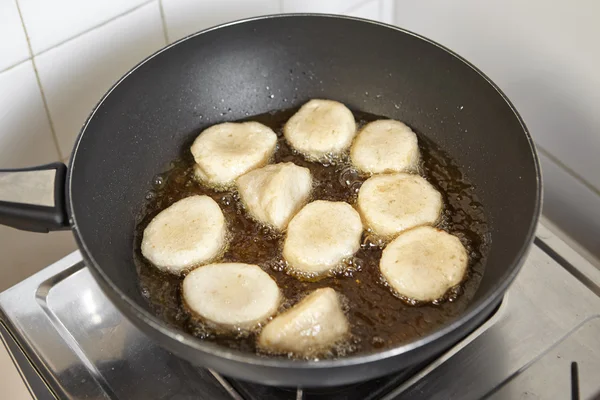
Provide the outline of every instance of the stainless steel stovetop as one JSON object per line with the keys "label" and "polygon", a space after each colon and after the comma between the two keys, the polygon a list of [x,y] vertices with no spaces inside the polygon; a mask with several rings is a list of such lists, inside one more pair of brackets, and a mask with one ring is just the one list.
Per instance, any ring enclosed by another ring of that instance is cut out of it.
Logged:
{"label": "stainless steel stovetop", "polygon": [[0,334],[36,398],[101,399],[262,399],[469,399],[490,398],[513,399],[600,399],[600,271],[540,224],[535,243],[522,270],[497,311],[485,324],[441,357],[418,370],[404,371],[393,376],[338,388],[317,390],[273,388],[232,380],[211,371],[194,366],[157,346],[125,319],[105,297],[76,252],[0,294]]}

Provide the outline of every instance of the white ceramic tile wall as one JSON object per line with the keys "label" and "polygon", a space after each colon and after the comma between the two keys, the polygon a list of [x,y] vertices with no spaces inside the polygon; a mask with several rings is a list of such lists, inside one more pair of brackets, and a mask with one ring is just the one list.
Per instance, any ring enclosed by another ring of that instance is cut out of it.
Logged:
{"label": "white ceramic tile wall", "polygon": [[376,0],[372,0],[370,1],[364,2],[357,5],[352,8],[349,8],[347,14],[353,16],[358,17],[375,20],[380,20],[380,1]]}
{"label": "white ceramic tile wall", "polygon": [[59,160],[49,123],[43,104],[41,94],[36,78],[32,62],[28,60],[0,74],[0,168],[19,167],[51,162]]}
{"label": "white ceramic tile wall", "polygon": [[[475,64],[494,80],[508,95],[522,115],[538,145],[566,165],[573,175],[566,174],[560,167],[545,163],[548,168],[544,176],[548,188],[545,211],[569,234],[577,240],[588,243],[588,249],[600,257],[600,247],[589,240],[590,233],[600,237],[600,226],[598,201],[592,201],[600,189],[600,94],[600,47],[597,43],[600,33],[597,16],[600,11],[600,3],[593,0],[550,2],[543,0],[489,0],[484,2],[477,0],[425,0],[419,1],[397,0],[395,7],[396,23],[405,28],[424,35],[454,50]],[[586,207],[586,212],[594,214],[587,219],[580,214],[579,201],[584,198],[597,207]],[[569,196],[558,188],[573,189]]]}
{"label": "white ceramic tile wall", "polygon": [[34,57],[58,141],[61,154],[65,159],[70,154],[74,140],[90,112],[106,91],[126,72],[147,56],[166,45],[162,27],[158,3],[154,1],[78,37]]}
{"label": "white ceramic tile wall", "polygon": [[290,13],[307,12],[345,14],[378,20],[392,20],[382,17],[382,10],[390,10],[393,0],[333,0],[329,1],[317,0],[248,0],[244,1],[234,0],[205,0],[201,1],[189,0],[161,0],[163,7],[169,41],[174,41],[197,31],[225,22],[250,17],[277,13],[281,12]]}
{"label": "white ceramic tile wall", "polygon": [[36,272],[58,260],[76,249],[75,239],[70,231],[54,232],[46,234],[21,231],[8,227],[0,226],[0,291],[4,290],[26,278]]}
{"label": "white ceramic tile wall", "polygon": [[545,215],[564,231],[572,237],[595,256],[600,259],[600,197],[571,176],[544,153],[540,153],[540,160],[542,167],[545,181],[544,190],[545,201],[544,208]]}
{"label": "white ceramic tile wall", "polygon": [[105,22],[142,4],[149,0],[106,0],[98,1],[76,0],[18,0],[24,23],[26,27],[33,52],[37,54]]}
{"label": "white ceramic tile wall", "polygon": [[[596,71],[600,60],[600,48],[594,43],[600,31],[594,21],[600,6],[591,0],[547,4],[542,0],[528,2],[491,0],[482,4],[476,0],[425,0],[418,2],[406,0],[200,0],[110,0],[99,2],[71,0],[0,0],[0,168],[30,165],[68,157],[73,141],[86,117],[105,91],[127,70],[167,42],[221,22],[252,16],[284,12],[314,12],[347,14],[399,24],[429,36],[453,48],[478,65],[505,89],[521,110],[538,142],[592,184],[600,186],[598,147],[600,115],[594,112],[598,109],[600,76]],[[546,180],[546,212],[589,247],[596,246],[598,205],[596,195],[547,158],[543,158]],[[11,265],[12,273],[6,273],[0,265],[0,290],[75,248],[69,232],[46,235],[27,233],[0,227],[0,251],[4,265]]]}
{"label": "white ceramic tile wall", "polygon": [[[97,2],[70,0],[0,0],[0,168],[21,167],[68,158],[75,138],[94,105],[118,78],[138,62],[167,43],[167,32],[171,41],[209,26],[230,20],[285,11],[299,11],[345,13],[380,19],[382,10],[390,7],[391,0],[341,1],[307,3],[300,0],[223,0],[192,1],[188,0],[112,0]],[[73,250],[76,246],[69,232],[55,233],[47,235],[23,232],[0,226],[0,291]]]}
{"label": "white ceramic tile wall", "polygon": [[0,0],[0,72],[29,58],[29,51],[25,35],[15,0]]}
{"label": "white ceramic tile wall", "polygon": [[600,27],[597,23],[597,16],[600,11],[600,3],[592,0],[580,0],[548,3],[544,0],[492,0],[483,2],[476,0],[460,0],[456,1],[434,0],[412,1],[398,0],[396,7],[396,24],[429,37],[453,49],[474,63],[500,85],[521,112],[537,142],[596,187],[600,189],[600,158],[596,157],[600,149],[600,86],[600,47],[597,42],[600,35]]}
{"label": "white ceramic tile wall", "polygon": [[343,13],[355,8],[365,2],[365,0],[326,0],[328,1],[320,0],[282,0],[282,12],[289,13],[302,13],[306,12],[317,13],[331,13],[329,14]]}
{"label": "white ceramic tile wall", "polygon": [[174,41],[203,29],[225,22],[253,16],[272,14],[280,12],[280,7],[279,0],[248,0],[244,1],[234,0],[205,0],[201,1],[189,0],[162,0],[162,2],[169,41]]}
{"label": "white ceramic tile wall", "polygon": [[[0,168],[23,167],[57,161],[59,157],[46,113],[44,109],[41,93],[37,82],[32,62],[28,60],[0,74]],[[14,284],[43,267],[58,259],[76,248],[71,232],[64,232],[45,235],[15,230],[11,228],[0,226],[0,291]]]}
{"label": "white ceramic tile wall", "polygon": [[338,14],[348,15],[375,20],[386,22],[393,22],[393,6],[394,0],[330,0],[326,1],[320,0],[282,0],[281,5],[282,12],[289,13],[315,13]]}

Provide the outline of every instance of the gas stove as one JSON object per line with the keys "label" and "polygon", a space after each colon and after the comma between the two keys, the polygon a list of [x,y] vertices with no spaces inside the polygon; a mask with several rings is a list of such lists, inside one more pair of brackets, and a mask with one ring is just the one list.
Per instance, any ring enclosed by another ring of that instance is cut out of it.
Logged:
{"label": "gas stove", "polygon": [[539,224],[535,242],[521,271],[497,310],[484,324],[446,353],[424,365],[376,380],[334,388],[319,389],[297,388],[274,388],[227,378],[214,371],[194,366],[158,346],[125,319],[100,290],[77,251],[0,294],[0,335],[33,395],[38,399],[54,398],[77,399],[281,399],[477,399],[482,398],[519,399],[595,399],[600,397],[600,271],[555,235],[545,225]]}

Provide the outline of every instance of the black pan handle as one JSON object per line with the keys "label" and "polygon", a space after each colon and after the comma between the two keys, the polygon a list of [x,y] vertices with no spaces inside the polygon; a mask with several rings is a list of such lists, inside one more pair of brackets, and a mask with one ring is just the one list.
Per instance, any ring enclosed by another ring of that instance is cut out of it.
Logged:
{"label": "black pan handle", "polygon": [[66,208],[66,199],[65,182],[67,169],[65,164],[59,162],[30,168],[6,170],[0,170],[0,224],[10,226],[22,230],[37,232],[47,232],[51,231],[69,229],[69,223]]}

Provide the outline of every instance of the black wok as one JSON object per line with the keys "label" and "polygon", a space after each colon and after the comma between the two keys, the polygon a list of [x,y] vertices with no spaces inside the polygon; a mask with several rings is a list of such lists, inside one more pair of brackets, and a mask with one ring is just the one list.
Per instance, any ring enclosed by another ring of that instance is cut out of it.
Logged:
{"label": "black wok", "polygon": [[[353,18],[322,15],[281,15],[246,20],[203,31],[167,47],[142,62],[117,83],[98,104],[79,135],[66,172],[62,163],[41,167],[21,176],[23,182],[45,170],[56,169],[54,207],[37,204],[17,204],[15,199],[28,200],[24,190],[20,197],[0,196],[0,222],[19,228],[38,231],[72,228],[84,258],[103,290],[125,316],[166,348],[196,364],[214,369],[226,375],[273,385],[329,386],[369,379],[412,366],[439,353],[481,324],[501,299],[520,268],[532,239],[540,211],[541,195],[540,171],[533,143],[521,118],[503,93],[482,73],[454,53],[418,35],[390,26]],[[350,108],[403,121],[447,151],[474,184],[486,211],[490,229],[491,247],[481,285],[464,314],[441,329],[405,345],[371,354],[315,362],[270,358],[239,352],[197,339],[171,327],[152,314],[140,291],[133,261],[133,237],[136,219],[154,175],[167,169],[169,162],[179,157],[200,130],[215,123],[297,106],[312,98],[329,98],[345,103]],[[9,193],[0,184],[0,193]]]}

